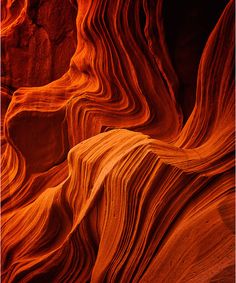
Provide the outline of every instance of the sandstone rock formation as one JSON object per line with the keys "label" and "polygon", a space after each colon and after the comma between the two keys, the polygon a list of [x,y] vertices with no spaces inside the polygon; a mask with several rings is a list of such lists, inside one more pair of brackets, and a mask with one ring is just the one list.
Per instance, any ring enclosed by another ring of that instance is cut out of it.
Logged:
{"label": "sandstone rock formation", "polygon": [[234,102],[234,1],[216,1],[128,0],[37,0],[2,0],[1,142],[2,258],[2,282],[94,282],[152,282],[156,283],[197,282],[234,282],[234,131],[235,125]]}

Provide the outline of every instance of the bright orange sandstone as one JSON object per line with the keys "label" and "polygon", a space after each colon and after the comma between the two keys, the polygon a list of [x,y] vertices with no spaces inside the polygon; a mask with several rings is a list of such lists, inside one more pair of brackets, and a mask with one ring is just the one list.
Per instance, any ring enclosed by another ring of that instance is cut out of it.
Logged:
{"label": "bright orange sandstone", "polygon": [[183,283],[222,282],[234,282],[234,54],[234,1],[114,0],[2,0],[2,56],[1,141],[2,259],[2,282],[82,283],[119,282]]}

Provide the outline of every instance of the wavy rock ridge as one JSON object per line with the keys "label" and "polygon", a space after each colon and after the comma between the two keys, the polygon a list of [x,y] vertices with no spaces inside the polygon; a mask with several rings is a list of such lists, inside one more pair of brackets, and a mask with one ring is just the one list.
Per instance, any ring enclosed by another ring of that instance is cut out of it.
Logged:
{"label": "wavy rock ridge", "polygon": [[54,0],[50,1],[4,0],[2,4],[1,144],[2,282],[197,282],[234,282],[234,180],[234,136],[235,122],[234,103],[234,1],[189,2],[182,0],[177,4],[170,0],[142,0],[132,1]]}

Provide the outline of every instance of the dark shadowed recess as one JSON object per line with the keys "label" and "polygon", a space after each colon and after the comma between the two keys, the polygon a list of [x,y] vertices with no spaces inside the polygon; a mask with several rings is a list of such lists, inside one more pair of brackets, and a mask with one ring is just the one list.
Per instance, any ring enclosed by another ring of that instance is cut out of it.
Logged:
{"label": "dark shadowed recess", "polygon": [[197,76],[198,67],[203,50],[209,36],[225,7],[229,1],[227,0],[195,0],[191,1],[187,0],[167,0],[164,1],[163,12],[164,24],[166,32],[166,39],[172,63],[178,76],[180,83],[179,91],[177,95],[177,100],[181,107],[184,115],[184,121],[185,123],[193,109],[195,101]]}
{"label": "dark shadowed recess", "polygon": [[[75,52],[77,44],[76,27],[77,5],[76,1],[52,0],[48,1],[44,0],[31,0],[25,3],[26,8],[26,14],[17,25],[11,28],[11,31],[4,36],[1,41],[2,46],[1,77],[2,86],[15,90],[21,87],[28,87],[41,86],[49,83],[61,77],[68,70],[71,58]],[[9,9],[13,15],[20,13],[22,7],[18,7],[17,1],[13,1]],[[6,16],[3,12],[2,17]]]}

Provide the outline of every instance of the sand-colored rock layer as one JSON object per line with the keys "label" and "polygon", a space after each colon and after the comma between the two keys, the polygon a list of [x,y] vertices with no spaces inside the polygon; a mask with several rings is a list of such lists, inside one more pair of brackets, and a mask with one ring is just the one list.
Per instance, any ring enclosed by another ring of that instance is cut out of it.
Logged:
{"label": "sand-colored rock layer", "polygon": [[2,282],[40,282],[71,283],[130,282],[171,283],[234,282],[234,122],[234,2],[197,1],[145,0],[54,0],[50,1],[4,0],[2,4],[1,144]]}

